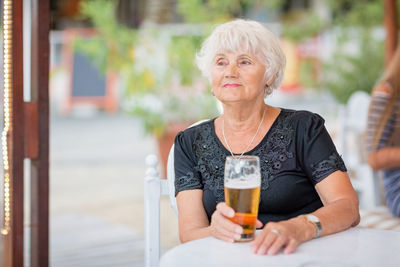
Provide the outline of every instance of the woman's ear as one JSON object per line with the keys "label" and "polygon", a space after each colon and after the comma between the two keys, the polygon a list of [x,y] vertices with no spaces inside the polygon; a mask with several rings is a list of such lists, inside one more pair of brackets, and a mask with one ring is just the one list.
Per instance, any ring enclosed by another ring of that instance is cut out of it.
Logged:
{"label": "woman's ear", "polygon": [[268,79],[266,79],[266,87],[268,87],[274,82],[275,78],[276,77],[272,77]]}

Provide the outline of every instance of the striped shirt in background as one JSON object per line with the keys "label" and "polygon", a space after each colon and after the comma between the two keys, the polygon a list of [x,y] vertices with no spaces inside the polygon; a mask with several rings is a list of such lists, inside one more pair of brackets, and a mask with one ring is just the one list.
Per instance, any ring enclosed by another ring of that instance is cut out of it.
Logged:
{"label": "striped shirt in background", "polygon": [[[366,148],[368,155],[372,150],[372,144],[373,134],[378,125],[378,122],[381,118],[384,109],[388,102],[390,97],[387,93],[379,92],[374,92],[371,97],[370,110],[368,119],[366,141]],[[397,169],[384,170],[383,181],[385,187],[386,201],[389,208],[394,216],[400,217],[400,168],[395,168]],[[394,130],[395,126],[400,122],[400,101],[396,101],[393,111],[387,123],[384,128],[381,138],[378,144],[378,150],[386,146],[389,139]]]}

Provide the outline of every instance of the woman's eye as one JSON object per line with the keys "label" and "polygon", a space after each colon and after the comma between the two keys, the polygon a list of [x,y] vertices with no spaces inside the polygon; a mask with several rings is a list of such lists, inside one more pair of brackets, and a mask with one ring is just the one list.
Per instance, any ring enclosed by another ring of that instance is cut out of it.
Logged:
{"label": "woman's eye", "polygon": [[221,60],[222,61],[217,61],[216,65],[220,66],[224,66],[226,63],[225,62]]}
{"label": "woman's eye", "polygon": [[241,60],[240,63],[242,65],[249,65],[252,63],[250,61],[246,60]]}

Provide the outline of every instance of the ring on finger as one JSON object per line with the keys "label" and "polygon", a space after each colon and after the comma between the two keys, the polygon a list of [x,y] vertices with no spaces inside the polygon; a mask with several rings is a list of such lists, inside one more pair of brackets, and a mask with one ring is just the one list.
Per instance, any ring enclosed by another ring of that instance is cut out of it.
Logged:
{"label": "ring on finger", "polygon": [[273,232],[276,236],[280,236],[281,233],[277,230],[278,229],[273,228],[271,230],[272,234]]}

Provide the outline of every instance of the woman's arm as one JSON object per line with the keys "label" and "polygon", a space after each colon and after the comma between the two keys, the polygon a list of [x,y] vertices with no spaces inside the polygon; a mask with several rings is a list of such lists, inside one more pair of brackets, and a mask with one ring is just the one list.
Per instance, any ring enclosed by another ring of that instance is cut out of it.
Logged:
{"label": "woman's arm", "polygon": [[349,178],[346,172],[336,171],[317,184],[316,189],[323,203],[324,206],[313,213],[320,219],[323,229],[322,235],[327,235],[344,230],[352,226],[356,226],[360,221],[358,197],[352,186]]}
{"label": "woman's arm", "polygon": [[[186,242],[197,239],[212,236],[228,242],[233,242],[240,239],[240,235],[243,231],[242,227],[230,221],[227,217],[234,217],[234,210],[222,202],[217,205],[216,209],[211,218],[211,224],[209,223],[206,212],[205,212],[202,200],[203,191],[198,189],[196,190],[187,190],[179,192],[177,196],[179,230],[179,234],[181,242]],[[263,225],[258,220],[256,226],[260,227]]]}
{"label": "woman's arm", "polygon": [[375,171],[386,169],[396,168],[400,168],[400,147],[385,147],[375,152],[370,153],[367,157],[367,161],[371,168]]}
{"label": "woman's arm", "polygon": [[[326,235],[338,232],[357,225],[360,219],[358,207],[358,198],[351,184],[347,173],[340,171],[336,171],[318,183],[315,187],[322,201],[324,206],[312,213],[319,218],[322,226],[322,235]],[[252,243],[253,253],[274,255],[282,248],[284,248],[284,253],[292,253],[298,245],[313,238],[316,233],[316,229],[314,225],[309,222],[303,217],[296,217],[285,221],[268,223]],[[279,234],[274,233],[274,229],[278,230]]]}
{"label": "woman's arm", "polygon": [[180,238],[181,242],[185,242],[200,238],[206,237],[211,235],[209,227],[208,219],[205,211],[203,207],[202,199],[203,191],[198,189],[196,190],[188,190],[179,192],[176,198],[177,202],[178,211],[179,233]]}
{"label": "woman's arm", "polygon": [[[374,171],[393,168],[400,167],[400,147],[385,147],[377,151],[373,151],[368,153],[367,160],[368,163]],[[387,83],[380,83],[373,89],[372,96],[371,105],[381,105],[385,104],[390,97],[392,93],[392,87]],[[372,135],[375,129],[370,127],[376,127],[376,123],[374,123],[375,116],[381,116],[382,114],[378,113],[373,116],[369,115],[368,120],[368,124],[367,132],[369,136],[366,140],[372,140]],[[386,102],[373,103],[373,99],[377,97],[381,99],[386,99]],[[377,109],[377,107],[374,108]]]}

